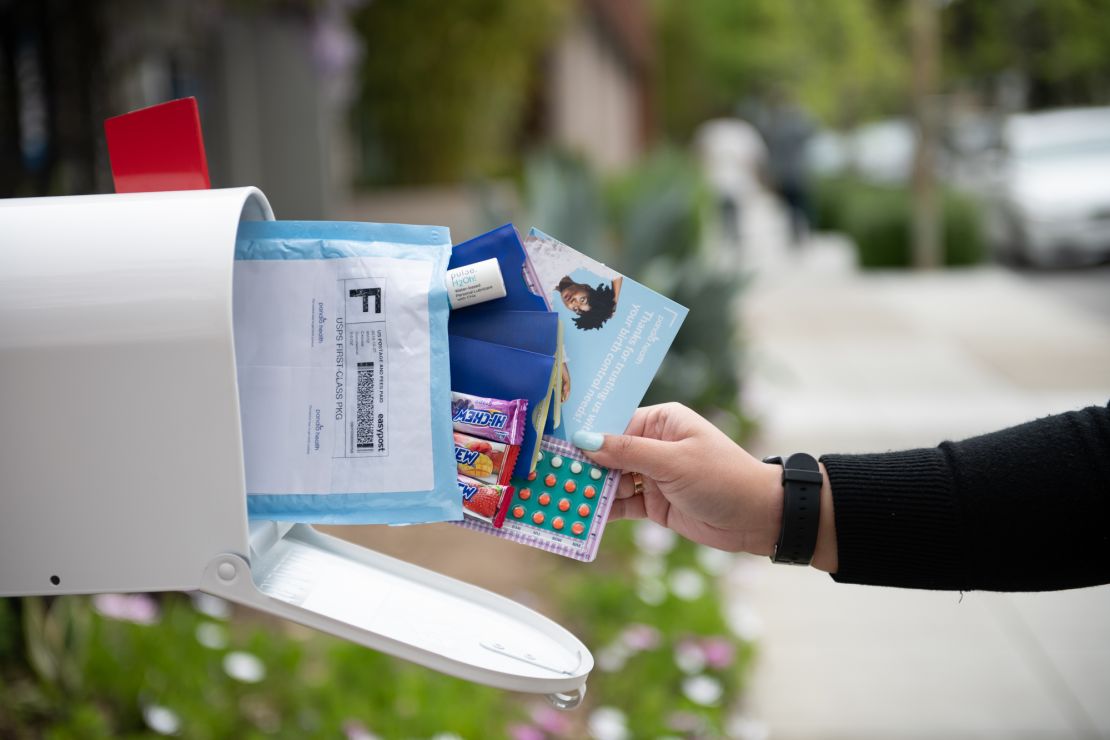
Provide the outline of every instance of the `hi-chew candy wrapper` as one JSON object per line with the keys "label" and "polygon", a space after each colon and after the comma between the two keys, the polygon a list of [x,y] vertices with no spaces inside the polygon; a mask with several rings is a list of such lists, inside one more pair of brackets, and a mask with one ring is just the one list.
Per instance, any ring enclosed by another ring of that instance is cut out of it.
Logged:
{"label": "hi-chew candy wrapper", "polygon": [[507,511],[506,503],[511,499],[514,488],[510,486],[491,484],[485,484],[468,477],[460,475],[457,479],[457,484],[462,501],[464,515],[486,522],[497,528],[501,527]]}
{"label": "hi-chew candy wrapper", "polygon": [[519,446],[479,438],[459,432],[454,432],[455,456],[458,474],[463,475],[488,484],[507,484],[510,480],[519,450]]}
{"label": "hi-chew candy wrapper", "polygon": [[519,446],[523,441],[527,404],[527,399],[504,400],[480,397],[458,392],[452,392],[452,420],[455,431],[486,439]]}

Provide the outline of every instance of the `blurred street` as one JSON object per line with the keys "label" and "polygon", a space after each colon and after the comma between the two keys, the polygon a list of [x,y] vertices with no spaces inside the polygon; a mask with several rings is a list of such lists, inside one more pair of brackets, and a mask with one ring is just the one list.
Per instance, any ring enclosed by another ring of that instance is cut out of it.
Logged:
{"label": "blurred street", "polygon": [[1033,270],[1017,273],[1019,277],[1038,289],[1054,296],[1065,302],[1098,315],[1104,322],[1110,322],[1110,264],[1104,264],[1099,266],[1075,270]]}
{"label": "blurred street", "polygon": [[[1110,295],[1110,271],[1026,273],[993,266],[926,273],[855,271],[846,243],[819,235],[797,254],[781,245],[782,226],[772,204],[765,202],[753,216],[745,244],[760,244],[744,254],[757,272],[740,308],[751,347],[744,398],[761,425],[753,454],[881,451],[936,444],[945,439],[959,439],[1056,412],[1107,402],[1110,397],[1110,318],[1104,299]],[[839,585],[820,572],[772,565],[764,559],[750,558],[733,579],[734,603],[754,610],[760,624],[759,656],[743,712],[746,735],[779,738],[995,737],[1110,737],[1110,649],[1105,642],[1105,625],[1110,623],[1110,587],[1035,594],[921,592]]]}

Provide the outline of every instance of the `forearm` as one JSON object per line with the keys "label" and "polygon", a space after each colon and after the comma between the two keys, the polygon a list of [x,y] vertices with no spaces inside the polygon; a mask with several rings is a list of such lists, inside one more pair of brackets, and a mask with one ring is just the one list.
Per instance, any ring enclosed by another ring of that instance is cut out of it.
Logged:
{"label": "forearm", "polygon": [[959,442],[947,442],[935,448],[868,455],[828,455],[823,457],[832,498],[837,556],[835,579],[844,582],[935,589],[1039,590],[1076,587],[1110,582],[1110,422],[1110,408],[1090,407]]}
{"label": "forearm", "polygon": [[834,509],[834,502],[828,472],[825,465],[821,462],[820,467],[822,473],[823,481],[820,497],[820,505],[819,526],[816,545],[812,562],[813,567],[834,574],[838,571],[838,556]]}
{"label": "forearm", "polygon": [[971,587],[998,590],[1038,590],[1080,587],[1110,582],[1110,407],[1089,407],[940,447],[952,469],[955,493],[965,534],[964,541]]}
{"label": "forearm", "polygon": [[831,494],[837,551],[836,580],[851,583],[936,589],[969,589],[965,571],[964,549],[951,472],[943,454],[935,448],[867,455],[826,455],[822,457]]}

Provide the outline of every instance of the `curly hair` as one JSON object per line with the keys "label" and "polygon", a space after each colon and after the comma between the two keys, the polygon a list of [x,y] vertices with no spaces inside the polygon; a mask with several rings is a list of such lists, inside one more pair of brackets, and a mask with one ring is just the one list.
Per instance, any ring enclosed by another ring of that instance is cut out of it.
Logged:
{"label": "curly hair", "polygon": [[614,314],[616,305],[615,294],[611,286],[600,284],[595,288],[586,286],[590,308],[589,310],[572,319],[579,330],[599,329]]}

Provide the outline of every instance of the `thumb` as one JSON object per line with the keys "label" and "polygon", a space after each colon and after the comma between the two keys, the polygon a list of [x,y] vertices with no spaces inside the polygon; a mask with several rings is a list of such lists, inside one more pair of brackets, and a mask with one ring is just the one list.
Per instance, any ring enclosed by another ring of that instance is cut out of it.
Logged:
{"label": "thumb", "polygon": [[639,472],[653,479],[665,478],[665,471],[676,452],[674,446],[678,443],[630,435],[601,434],[594,432],[580,432],[574,435],[573,442],[592,460],[602,466],[612,469]]}

